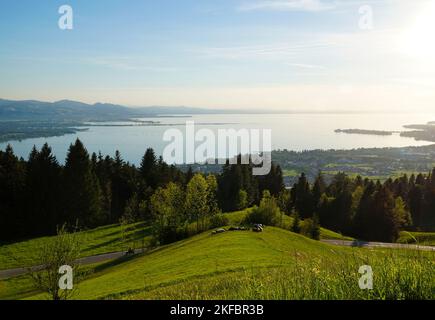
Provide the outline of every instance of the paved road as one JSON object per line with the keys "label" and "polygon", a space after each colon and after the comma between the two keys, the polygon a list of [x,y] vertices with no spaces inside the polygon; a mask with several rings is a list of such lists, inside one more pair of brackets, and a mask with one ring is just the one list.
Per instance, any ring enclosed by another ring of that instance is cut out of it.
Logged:
{"label": "paved road", "polygon": [[[76,261],[76,263],[82,265],[86,265],[103,262],[112,260],[120,258],[126,255],[125,252],[114,252],[110,253],[92,256],[81,258]],[[15,269],[0,270],[0,280],[14,277],[22,275],[28,273],[28,268],[13,268]],[[42,269],[42,266],[35,266],[30,269],[33,271],[37,271]],[[135,250],[135,254],[142,253],[141,249]]]}
{"label": "paved road", "polygon": [[322,240],[322,242],[341,246],[358,247],[381,248],[389,248],[414,249],[428,251],[435,251],[435,247],[431,246],[427,246],[408,244],[389,243],[375,242],[354,241],[334,240]]}
{"label": "paved road", "polygon": [[[422,250],[429,251],[435,251],[435,247],[429,246],[424,246],[408,244],[387,243],[373,242],[354,241],[334,240],[321,240],[322,242],[334,245],[353,247],[387,248],[401,248]],[[113,252],[115,253],[110,253],[87,257],[77,260],[77,264],[86,265],[108,261],[116,259],[125,256],[125,252]],[[24,274],[28,272],[28,268],[17,268],[13,269],[5,270],[0,270],[0,280],[18,276]],[[43,268],[41,266],[36,266],[31,269],[35,271]],[[135,254],[143,252],[139,249],[135,251]]]}

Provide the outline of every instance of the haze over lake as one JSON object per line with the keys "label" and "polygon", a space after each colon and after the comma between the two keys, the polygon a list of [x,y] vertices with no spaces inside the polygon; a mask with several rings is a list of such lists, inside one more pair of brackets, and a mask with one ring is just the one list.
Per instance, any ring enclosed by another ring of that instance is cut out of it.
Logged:
{"label": "haze over lake", "polygon": [[[162,138],[164,131],[170,128],[177,128],[185,132],[185,121],[194,121],[196,130],[207,128],[217,132],[218,129],[233,128],[237,130],[243,128],[272,129],[272,148],[293,150],[297,151],[319,149],[344,149],[416,146],[429,145],[434,143],[425,141],[417,141],[412,138],[400,137],[398,133],[391,136],[362,135],[335,133],[334,129],[348,129],[352,128],[372,130],[405,131],[402,125],[415,124],[424,124],[430,121],[435,121],[435,114],[418,113],[414,114],[378,114],[246,114],[240,115],[230,114],[185,116],[154,118],[143,118],[139,120],[160,122],[156,125],[136,126],[92,126],[86,131],[59,137],[39,138],[8,142],[13,146],[16,154],[26,159],[33,146],[41,147],[46,141],[52,148],[60,163],[64,161],[68,147],[78,136],[88,149],[89,153],[101,151],[103,155],[114,155],[115,151],[119,150],[124,160],[138,165],[147,147],[153,147],[159,156],[167,144]],[[0,148],[4,149],[8,143],[1,143]]]}

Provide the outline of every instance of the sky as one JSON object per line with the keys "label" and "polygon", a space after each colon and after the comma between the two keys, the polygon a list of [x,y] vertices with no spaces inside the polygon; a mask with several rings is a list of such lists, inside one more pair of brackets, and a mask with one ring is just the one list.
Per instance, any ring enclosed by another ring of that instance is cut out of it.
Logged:
{"label": "sky", "polygon": [[[20,100],[29,99],[52,101],[67,99],[91,103],[104,102],[135,106],[184,106],[251,110],[324,111],[348,110],[353,111],[427,111],[435,109],[435,0],[158,0],[72,0],[68,1],[0,0],[0,98]],[[58,27],[61,5],[69,5],[73,11],[73,30],[63,30]]]}

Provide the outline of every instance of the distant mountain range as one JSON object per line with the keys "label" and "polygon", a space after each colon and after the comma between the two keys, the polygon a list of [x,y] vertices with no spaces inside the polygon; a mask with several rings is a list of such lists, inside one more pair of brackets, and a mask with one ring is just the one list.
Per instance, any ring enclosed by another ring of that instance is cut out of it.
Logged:
{"label": "distant mountain range", "polygon": [[88,104],[80,102],[68,100],[63,100],[55,102],[46,102],[31,100],[16,101],[0,99],[0,120],[40,120],[49,121],[53,120],[76,121],[93,121],[124,120],[136,117],[155,117],[161,115],[190,114],[197,114],[234,113],[238,111],[215,110],[186,107],[162,107],[156,106],[135,108],[112,104],[104,103]]}
{"label": "distant mountain range", "polygon": [[218,109],[198,108],[182,106],[171,107],[161,106],[137,107],[129,107],[106,103],[102,103],[88,104],[80,102],[68,100],[64,100],[53,102],[47,102],[32,100],[25,100],[19,101],[0,99],[0,120],[51,121],[76,121],[80,122],[89,121],[125,120],[137,117],[151,117],[175,115],[214,114],[311,114],[328,114],[335,113],[346,114],[373,113],[371,112],[352,110],[297,110],[279,110],[267,108],[259,109]]}

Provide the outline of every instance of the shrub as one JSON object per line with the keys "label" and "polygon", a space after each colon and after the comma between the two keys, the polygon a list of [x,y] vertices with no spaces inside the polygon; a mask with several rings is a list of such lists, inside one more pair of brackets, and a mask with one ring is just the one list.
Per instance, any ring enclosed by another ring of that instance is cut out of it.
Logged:
{"label": "shrub", "polygon": [[213,215],[209,220],[209,228],[213,229],[229,225],[229,219],[223,214],[215,214],[217,215]]}
{"label": "shrub", "polygon": [[186,227],[184,226],[177,227],[173,226],[167,226],[160,228],[156,233],[155,237],[160,245],[163,245],[172,243],[186,238],[189,237],[188,231]]}
{"label": "shrub", "polygon": [[237,206],[238,210],[242,210],[248,207],[248,195],[246,191],[242,189],[239,191],[238,198],[238,202]]}
{"label": "shrub", "polygon": [[251,211],[247,216],[246,221],[248,223],[257,223],[265,225],[273,226],[278,224],[281,213],[275,198],[267,191],[265,191],[259,207],[254,207]]}
{"label": "shrub", "polygon": [[300,219],[299,214],[296,212],[292,215],[293,219],[293,220],[290,231],[294,232],[295,233],[299,233],[301,232]]}
{"label": "shrub", "polygon": [[305,236],[311,238],[315,240],[319,240],[320,238],[320,226],[318,222],[318,218],[316,216],[311,219],[305,219],[303,223],[302,222],[301,233]]}

